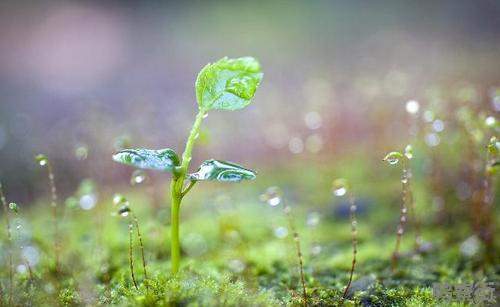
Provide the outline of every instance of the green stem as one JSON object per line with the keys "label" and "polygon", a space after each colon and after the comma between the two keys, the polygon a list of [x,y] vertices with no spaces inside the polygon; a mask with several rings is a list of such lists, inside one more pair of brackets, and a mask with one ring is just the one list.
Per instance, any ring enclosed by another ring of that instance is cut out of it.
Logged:
{"label": "green stem", "polygon": [[180,265],[181,252],[180,254],[179,222],[180,207],[183,196],[189,191],[192,186],[191,184],[187,190],[183,192],[184,183],[191,159],[192,151],[196,140],[198,136],[201,124],[206,113],[206,111],[201,109],[197,115],[186,144],[184,152],[182,156],[182,161],[180,166],[173,178],[170,185],[171,201],[171,252],[172,274],[177,275]]}

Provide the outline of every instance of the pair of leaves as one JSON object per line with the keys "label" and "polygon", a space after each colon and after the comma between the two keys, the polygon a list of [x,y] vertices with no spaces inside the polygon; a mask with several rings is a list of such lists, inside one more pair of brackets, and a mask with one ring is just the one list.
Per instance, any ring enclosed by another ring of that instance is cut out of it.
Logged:
{"label": "pair of leaves", "polygon": [[[120,163],[143,169],[150,169],[164,171],[173,171],[176,167],[180,165],[180,161],[176,153],[171,149],[149,150],[151,149],[125,149],[113,155],[113,160]],[[201,181],[214,180],[224,182],[239,182],[243,180],[251,180],[255,179],[256,175],[253,171],[236,164],[229,162],[211,159],[203,162],[197,172],[188,175],[188,179],[195,181]]]}
{"label": "pair of leaves", "polygon": [[200,72],[195,83],[196,91],[196,96],[199,108],[206,111],[215,109],[224,110],[237,110],[245,107],[250,104],[255,92],[263,77],[260,66],[257,60],[252,57],[245,57],[234,59],[229,59],[225,57],[214,63],[206,65]]}

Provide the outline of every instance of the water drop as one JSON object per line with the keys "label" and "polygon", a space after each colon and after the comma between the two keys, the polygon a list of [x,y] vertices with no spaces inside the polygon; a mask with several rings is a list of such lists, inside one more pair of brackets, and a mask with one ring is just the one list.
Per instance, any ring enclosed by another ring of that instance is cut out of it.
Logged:
{"label": "water drop", "polygon": [[402,208],[401,211],[404,215],[405,214],[407,213],[407,208]]}
{"label": "water drop", "polygon": [[123,217],[127,217],[129,215],[130,211],[131,211],[129,206],[128,205],[124,205],[118,210],[118,214]]}
{"label": "water drop", "polygon": [[405,184],[408,183],[408,178],[407,177],[403,175],[401,179],[401,182]]}
{"label": "water drop", "polygon": [[82,161],[86,159],[87,159],[88,155],[88,147],[85,145],[80,145],[75,148],[75,155],[78,160]]}
{"label": "water drop", "polygon": [[48,159],[47,156],[43,155],[44,154],[40,154],[36,156],[35,159],[38,164],[43,167],[44,165],[45,167],[48,163]]}
{"label": "water drop", "polygon": [[120,205],[127,205],[128,203],[128,201],[123,195],[119,194],[114,194],[113,199],[113,205],[117,206]]}
{"label": "water drop", "polygon": [[488,116],[485,120],[485,124],[489,127],[494,127],[496,123],[496,118],[492,116]]}
{"label": "water drop", "polygon": [[288,229],[285,227],[278,227],[274,229],[274,234],[277,238],[281,239],[285,238],[288,234]]}
{"label": "water drop", "polygon": [[80,207],[84,210],[90,210],[95,207],[97,200],[97,198],[95,194],[85,194],[80,198],[79,203]]}
{"label": "water drop", "polygon": [[391,165],[395,165],[399,163],[400,159],[404,158],[404,156],[399,152],[390,152],[390,153],[386,155],[383,159],[383,161],[385,161]]}
{"label": "water drop", "polygon": [[400,236],[401,235],[404,233],[404,229],[400,227],[401,228],[398,228],[397,232]]}
{"label": "water drop", "polygon": [[203,116],[204,119],[208,117],[208,113],[205,113]]}
{"label": "water drop", "polygon": [[419,103],[415,100],[411,100],[406,103],[406,111],[410,114],[415,114],[419,112],[420,107]]}
{"label": "water drop", "polygon": [[142,170],[136,170],[132,173],[131,180],[131,185],[135,185],[143,183],[147,178],[147,177],[146,173]]}
{"label": "water drop", "polygon": [[268,188],[265,193],[261,195],[260,200],[261,198],[261,201],[267,202],[267,204],[274,207],[275,206],[279,205],[282,201],[282,197],[283,193],[279,187],[274,186]]}
{"label": "water drop", "polygon": [[18,205],[15,203],[9,203],[9,209],[16,213],[18,213]]}
{"label": "water drop", "polygon": [[407,145],[405,148],[404,152],[405,156],[409,159],[412,159],[413,157],[413,147],[411,145]]}
{"label": "water drop", "polygon": [[344,196],[347,192],[347,183],[345,179],[337,179],[333,181],[332,186],[332,190],[334,195],[338,197]]}
{"label": "water drop", "polygon": [[22,226],[21,224],[17,224],[16,227],[17,230],[19,230],[23,227]]}

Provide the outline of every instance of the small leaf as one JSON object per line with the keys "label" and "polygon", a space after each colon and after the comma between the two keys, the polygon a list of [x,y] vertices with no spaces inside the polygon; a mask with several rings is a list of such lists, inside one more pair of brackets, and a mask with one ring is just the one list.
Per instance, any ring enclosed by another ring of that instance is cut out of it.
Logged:
{"label": "small leaf", "polygon": [[142,169],[150,169],[164,171],[172,171],[175,167],[179,165],[179,159],[176,153],[171,149],[165,149],[156,150],[144,149],[128,149],[122,150],[112,156],[114,161],[132,166]]}
{"label": "small leaf", "polygon": [[250,104],[255,92],[261,81],[263,76],[261,72],[260,65],[257,60],[251,57],[245,57],[234,59],[229,59],[226,57],[212,64],[207,64],[200,72],[196,81],[196,96],[200,109],[207,110],[215,109],[226,110],[235,110],[243,108]]}
{"label": "small leaf", "polygon": [[243,180],[252,180],[256,178],[256,173],[239,165],[229,162],[211,159],[203,162],[196,173],[192,173],[187,177],[191,180],[196,181],[215,180],[223,182],[239,182]]}

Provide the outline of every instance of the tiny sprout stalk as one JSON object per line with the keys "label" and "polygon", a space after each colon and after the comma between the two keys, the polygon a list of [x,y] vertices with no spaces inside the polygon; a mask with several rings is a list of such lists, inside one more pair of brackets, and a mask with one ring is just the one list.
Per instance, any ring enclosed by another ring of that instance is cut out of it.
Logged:
{"label": "tiny sprout stalk", "polygon": [[357,227],[356,212],[357,208],[355,203],[355,199],[353,194],[349,192],[350,214],[351,227],[352,245],[352,249],[353,255],[351,268],[347,285],[343,293],[341,304],[342,305],[346,298],[350,287],[352,282],[353,276],[355,270],[357,250]]}
{"label": "tiny sprout stalk", "polygon": [[185,149],[182,155],[182,159],[180,167],[177,168],[170,185],[171,209],[171,259],[172,273],[177,276],[180,266],[180,260],[181,256],[180,253],[179,223],[180,207],[182,199],[194,184],[193,182],[184,190],[185,177],[187,173],[192,157],[192,151],[196,140],[199,134],[200,126],[207,111],[200,109],[190,132]]}
{"label": "tiny sprout stalk", "polygon": [[289,227],[292,232],[294,243],[295,241],[295,247],[296,249],[300,273],[300,276],[303,294],[303,305],[307,307],[308,305],[307,295],[305,283],[305,276],[303,266],[303,257],[301,249],[300,240],[299,234],[294,225],[293,218],[291,211],[291,207],[287,205],[284,205],[283,210],[288,221]]}
{"label": "tiny sprout stalk", "polygon": [[397,235],[395,248],[392,255],[392,269],[395,270],[397,266],[397,262],[398,260],[400,247],[403,233],[404,233],[404,226],[406,222],[407,218],[407,213],[408,209],[407,206],[409,194],[409,173],[408,164],[406,158],[402,158],[403,167],[402,188],[402,199],[400,209],[400,216],[399,223],[397,229]]}

